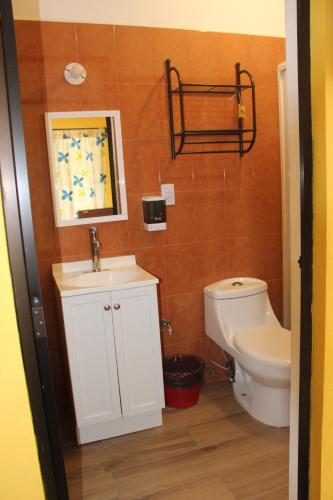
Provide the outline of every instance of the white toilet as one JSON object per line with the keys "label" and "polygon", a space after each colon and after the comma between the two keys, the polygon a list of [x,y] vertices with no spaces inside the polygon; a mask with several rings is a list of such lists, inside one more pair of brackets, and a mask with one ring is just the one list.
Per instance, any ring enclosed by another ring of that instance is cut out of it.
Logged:
{"label": "white toilet", "polygon": [[267,283],[261,280],[252,278],[230,278],[212,284],[204,288],[205,310],[205,326],[206,334],[225,351],[234,358],[235,366],[235,381],[233,385],[234,396],[241,406],[256,419],[268,425],[282,427],[289,426],[290,385],[291,343],[291,332],[281,326],[273,311],[267,292]]}

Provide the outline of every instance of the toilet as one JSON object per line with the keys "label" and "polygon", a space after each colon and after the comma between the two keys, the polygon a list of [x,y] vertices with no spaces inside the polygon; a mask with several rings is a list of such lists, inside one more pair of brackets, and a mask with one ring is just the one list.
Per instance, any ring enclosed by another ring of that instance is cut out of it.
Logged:
{"label": "toilet", "polygon": [[238,402],[251,416],[267,425],[282,427],[289,426],[290,387],[291,343],[291,332],[281,326],[273,311],[267,292],[268,287],[266,282],[258,279],[245,277],[237,277],[216,282],[204,288],[205,320],[205,334],[209,337],[234,359],[235,370],[233,388],[234,396]]}

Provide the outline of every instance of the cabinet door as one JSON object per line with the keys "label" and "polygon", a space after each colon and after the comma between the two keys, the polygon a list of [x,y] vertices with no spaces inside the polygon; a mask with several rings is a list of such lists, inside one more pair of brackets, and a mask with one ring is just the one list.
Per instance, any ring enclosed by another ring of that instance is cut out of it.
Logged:
{"label": "cabinet door", "polygon": [[111,296],[113,308],[113,316],[118,368],[120,390],[123,416],[128,416],[159,409],[164,406],[164,398],[162,366],[159,323],[156,290],[156,286],[151,286],[113,292]]}
{"label": "cabinet door", "polygon": [[110,306],[110,293],[97,293],[72,297],[64,298],[62,302],[67,346],[76,416],[78,426],[114,420],[121,417],[121,411],[113,330],[112,309],[107,310],[103,308]]}

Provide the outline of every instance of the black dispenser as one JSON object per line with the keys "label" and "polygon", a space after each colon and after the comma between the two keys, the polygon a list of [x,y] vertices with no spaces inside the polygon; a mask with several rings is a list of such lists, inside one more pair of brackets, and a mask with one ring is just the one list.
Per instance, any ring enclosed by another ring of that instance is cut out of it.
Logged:
{"label": "black dispenser", "polygon": [[166,229],[166,202],[165,197],[161,196],[146,196],[142,198],[143,206],[144,222],[144,226],[145,230],[150,231],[157,231]]}

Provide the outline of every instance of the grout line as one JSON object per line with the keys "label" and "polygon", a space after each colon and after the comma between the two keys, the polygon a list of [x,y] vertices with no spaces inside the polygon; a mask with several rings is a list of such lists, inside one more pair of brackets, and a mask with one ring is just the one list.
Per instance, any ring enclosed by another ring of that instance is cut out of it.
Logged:
{"label": "grout line", "polygon": [[75,42],[76,48],[76,55],[79,62],[80,55],[79,54],[78,37],[77,27],[77,23],[74,23]]}
{"label": "grout line", "polygon": [[120,97],[119,80],[118,61],[117,49],[116,36],[116,27],[117,26],[113,25],[113,43],[114,47],[115,63],[115,69],[116,81],[118,92],[118,97],[120,103]]}

